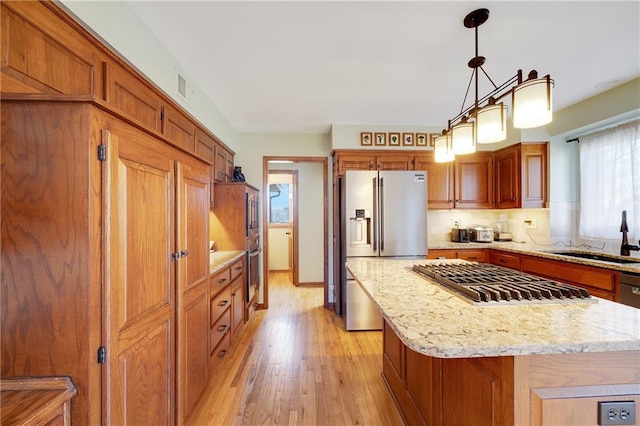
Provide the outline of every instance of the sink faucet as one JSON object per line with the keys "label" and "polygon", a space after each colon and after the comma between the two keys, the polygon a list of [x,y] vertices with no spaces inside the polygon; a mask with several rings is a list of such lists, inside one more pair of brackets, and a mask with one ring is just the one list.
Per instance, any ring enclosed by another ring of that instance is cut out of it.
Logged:
{"label": "sink faucet", "polygon": [[[623,235],[622,238],[622,242],[620,252],[621,256],[630,256],[630,250],[640,251],[640,247],[636,245],[630,245],[627,238],[628,228],[626,220],[626,209],[622,213],[622,221],[620,231]],[[640,245],[640,240],[639,243]]]}

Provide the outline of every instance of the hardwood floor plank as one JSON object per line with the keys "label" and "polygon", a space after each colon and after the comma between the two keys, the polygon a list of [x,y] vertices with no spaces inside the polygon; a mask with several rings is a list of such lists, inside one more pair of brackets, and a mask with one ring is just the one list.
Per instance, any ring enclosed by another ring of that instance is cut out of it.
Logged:
{"label": "hardwood floor plank", "polygon": [[344,330],[344,320],[323,307],[323,289],[316,287],[295,287],[289,283],[286,272],[270,275],[270,309],[263,311],[257,311],[212,379],[209,394],[203,400],[199,413],[190,419],[189,424],[196,425],[402,425],[403,421],[381,376],[382,366],[382,332],[348,332]]}

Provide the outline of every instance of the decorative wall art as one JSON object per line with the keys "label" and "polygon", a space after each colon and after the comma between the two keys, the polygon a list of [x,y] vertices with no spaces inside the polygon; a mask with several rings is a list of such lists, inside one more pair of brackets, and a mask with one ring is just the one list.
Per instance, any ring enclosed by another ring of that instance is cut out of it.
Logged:
{"label": "decorative wall art", "polygon": [[402,133],[402,146],[414,146],[414,133]]}
{"label": "decorative wall art", "polygon": [[440,135],[436,133],[416,132],[368,132],[360,132],[360,145],[364,147],[377,147],[379,148],[389,146],[389,147],[406,148],[416,147],[423,148],[434,147],[434,139]]}
{"label": "decorative wall art", "polygon": [[374,145],[377,146],[386,146],[387,144],[387,134],[383,132],[376,132],[374,135]]}
{"label": "decorative wall art", "polygon": [[389,133],[389,143],[388,141],[389,146],[400,146],[401,144],[400,137],[400,133]]}
{"label": "decorative wall art", "polygon": [[372,133],[370,132],[361,132],[360,137],[360,142],[362,146],[371,146],[372,144]]}

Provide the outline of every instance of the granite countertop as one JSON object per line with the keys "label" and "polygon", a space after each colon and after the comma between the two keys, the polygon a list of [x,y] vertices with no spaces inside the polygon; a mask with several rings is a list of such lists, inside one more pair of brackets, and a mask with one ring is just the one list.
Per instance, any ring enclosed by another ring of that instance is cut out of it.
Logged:
{"label": "granite countertop", "polygon": [[411,271],[412,265],[436,262],[459,263],[464,260],[439,260],[415,259],[411,260],[368,258],[348,259],[346,266],[358,282],[378,307],[387,322],[406,345],[415,351],[430,356],[444,358],[460,358],[473,357],[640,350],[640,309],[596,298],[596,303],[498,304],[490,306],[476,306],[429,280]]}
{"label": "granite countertop", "polygon": [[[516,242],[467,243],[461,243],[446,241],[429,242],[429,249],[493,249],[535,256],[549,259],[565,261],[571,263],[600,267],[615,270],[640,274],[640,252],[632,252],[630,256],[621,257],[618,253],[611,250],[591,249],[586,249],[575,247],[567,247],[560,245],[539,245]],[[559,255],[552,252],[563,252],[563,251],[591,253],[610,255],[626,259],[632,259],[637,260],[637,263],[632,263],[622,264],[598,260],[593,260]]]}
{"label": "granite countertop", "polygon": [[210,275],[215,273],[224,268],[228,266],[245,255],[246,251],[215,251],[210,253]]}

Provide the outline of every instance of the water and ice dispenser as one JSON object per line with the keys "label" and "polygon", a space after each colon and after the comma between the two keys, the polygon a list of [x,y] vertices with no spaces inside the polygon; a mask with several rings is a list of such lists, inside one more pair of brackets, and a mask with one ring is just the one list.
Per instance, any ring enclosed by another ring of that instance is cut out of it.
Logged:
{"label": "water and ice dispenser", "polygon": [[348,245],[352,247],[358,247],[371,246],[372,237],[371,210],[365,209],[357,209],[353,210],[350,210],[348,215],[349,221],[349,234]]}

